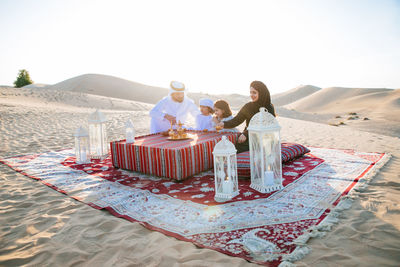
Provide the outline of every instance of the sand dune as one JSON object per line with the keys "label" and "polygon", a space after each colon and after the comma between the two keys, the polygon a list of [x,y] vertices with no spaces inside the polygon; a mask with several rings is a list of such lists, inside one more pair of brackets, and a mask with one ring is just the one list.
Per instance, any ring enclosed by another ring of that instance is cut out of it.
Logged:
{"label": "sand dune", "polygon": [[320,88],[315,86],[309,85],[301,85],[293,89],[287,91],[283,93],[277,94],[271,96],[273,104],[276,106],[283,106],[292,103],[308,96],[322,89]]}
{"label": "sand dune", "polygon": [[340,108],[346,109],[350,109],[350,107],[356,111],[369,110],[372,114],[379,115],[383,118],[391,120],[395,120],[400,122],[400,89],[396,89],[398,90],[378,92],[360,95],[345,99],[337,104]]}
{"label": "sand dune", "polygon": [[50,89],[55,89],[65,91],[69,91],[90,94],[136,101],[148,103],[155,103],[164,96],[168,94],[168,89],[146,85],[115,77],[107,75],[95,74],[86,74],[71,78],[45,88]]}
{"label": "sand dune", "polygon": [[[357,107],[353,107],[355,103],[359,107],[363,106],[368,107],[373,101],[379,102],[379,94],[395,91],[393,89],[373,88],[374,89],[360,88],[354,88],[332,87],[329,88],[325,88],[314,93],[297,101],[291,103],[285,106],[286,108],[293,109],[304,112],[333,113],[342,112],[349,112]],[[371,94],[375,97],[370,97],[368,102],[362,103],[356,103],[353,98],[367,95],[371,95]]]}
{"label": "sand dune", "polygon": [[[167,83],[164,88],[147,85],[107,75],[95,74],[85,74],[71,78],[50,86],[44,87],[46,89],[72,92],[109,97],[117,99],[130,100],[146,103],[154,104],[167,95],[169,91]],[[213,100],[222,99],[228,100],[233,108],[237,108],[241,106],[249,100],[249,97],[237,94],[229,95],[212,95],[201,93],[192,93],[189,88],[188,96],[194,100],[197,105],[200,98],[209,98]],[[29,88],[39,88],[37,87],[28,87]]]}
{"label": "sand dune", "polygon": [[42,88],[50,86],[49,84],[38,83],[34,83],[32,84],[28,84],[30,85],[23,86],[23,88]]}

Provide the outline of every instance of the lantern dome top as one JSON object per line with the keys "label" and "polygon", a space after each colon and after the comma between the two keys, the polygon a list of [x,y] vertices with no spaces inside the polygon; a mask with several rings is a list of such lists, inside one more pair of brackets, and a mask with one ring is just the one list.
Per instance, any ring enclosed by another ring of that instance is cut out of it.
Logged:
{"label": "lantern dome top", "polygon": [[223,155],[228,154],[236,154],[236,150],[237,151],[233,143],[228,140],[225,135],[223,135],[221,141],[219,141],[215,146],[213,152],[213,154]]}
{"label": "lantern dome top", "polygon": [[75,131],[74,136],[77,137],[88,137],[88,133],[85,128],[83,128],[82,126],[80,127]]}
{"label": "lantern dome top", "polygon": [[98,110],[97,109],[94,113],[90,114],[89,119],[88,117],[88,122],[91,123],[103,123],[107,121],[107,120],[104,114]]}
{"label": "lantern dome top", "polygon": [[281,127],[276,119],[273,115],[269,113],[265,107],[261,107],[259,112],[254,115],[250,121],[249,125],[247,129],[250,130],[260,131],[261,130],[265,130],[269,131],[274,130],[279,130],[282,128]]}
{"label": "lantern dome top", "polygon": [[134,127],[133,123],[131,119],[128,119],[125,124],[126,128],[134,128]]}

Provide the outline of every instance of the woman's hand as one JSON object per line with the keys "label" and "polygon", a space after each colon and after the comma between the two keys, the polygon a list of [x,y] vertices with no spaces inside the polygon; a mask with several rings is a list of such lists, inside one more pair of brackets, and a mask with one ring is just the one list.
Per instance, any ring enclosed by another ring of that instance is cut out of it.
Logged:
{"label": "woman's hand", "polygon": [[247,137],[243,134],[241,134],[238,139],[238,143],[242,143],[246,141],[247,139]]}

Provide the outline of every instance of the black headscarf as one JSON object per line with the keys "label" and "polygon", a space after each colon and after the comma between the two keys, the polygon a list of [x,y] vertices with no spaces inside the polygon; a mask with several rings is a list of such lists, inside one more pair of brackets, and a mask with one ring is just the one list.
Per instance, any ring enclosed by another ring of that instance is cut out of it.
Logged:
{"label": "black headscarf", "polygon": [[263,82],[259,81],[253,81],[250,86],[251,87],[258,91],[258,100],[253,103],[257,105],[257,109],[258,111],[260,107],[265,107],[268,111],[270,113],[275,116],[275,110],[271,102],[270,92],[269,91],[267,87]]}

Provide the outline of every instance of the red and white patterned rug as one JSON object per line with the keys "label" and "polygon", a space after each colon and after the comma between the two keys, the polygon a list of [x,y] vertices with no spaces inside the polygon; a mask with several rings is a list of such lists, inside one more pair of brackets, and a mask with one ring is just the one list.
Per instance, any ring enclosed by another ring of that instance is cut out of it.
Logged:
{"label": "red and white patterned rug", "polygon": [[148,228],[185,241],[191,242],[200,247],[210,248],[229,255],[246,259],[253,262],[272,266],[295,261],[301,258],[309,251],[305,244],[310,237],[317,236],[337,221],[336,213],[346,205],[344,199],[358,183],[367,181],[389,158],[385,153],[364,153],[345,150],[310,148],[311,152],[296,160],[283,165],[284,189],[268,194],[262,194],[250,188],[250,180],[239,180],[240,194],[231,201],[220,203],[214,201],[214,180],[212,171],[205,172],[179,183],[159,178],[114,168],[109,157],[103,161],[95,160],[90,164],[76,165],[73,149],[34,155],[7,158],[0,161],[25,175],[38,180],[56,190],[98,209],[108,209],[112,215],[138,222]]}

